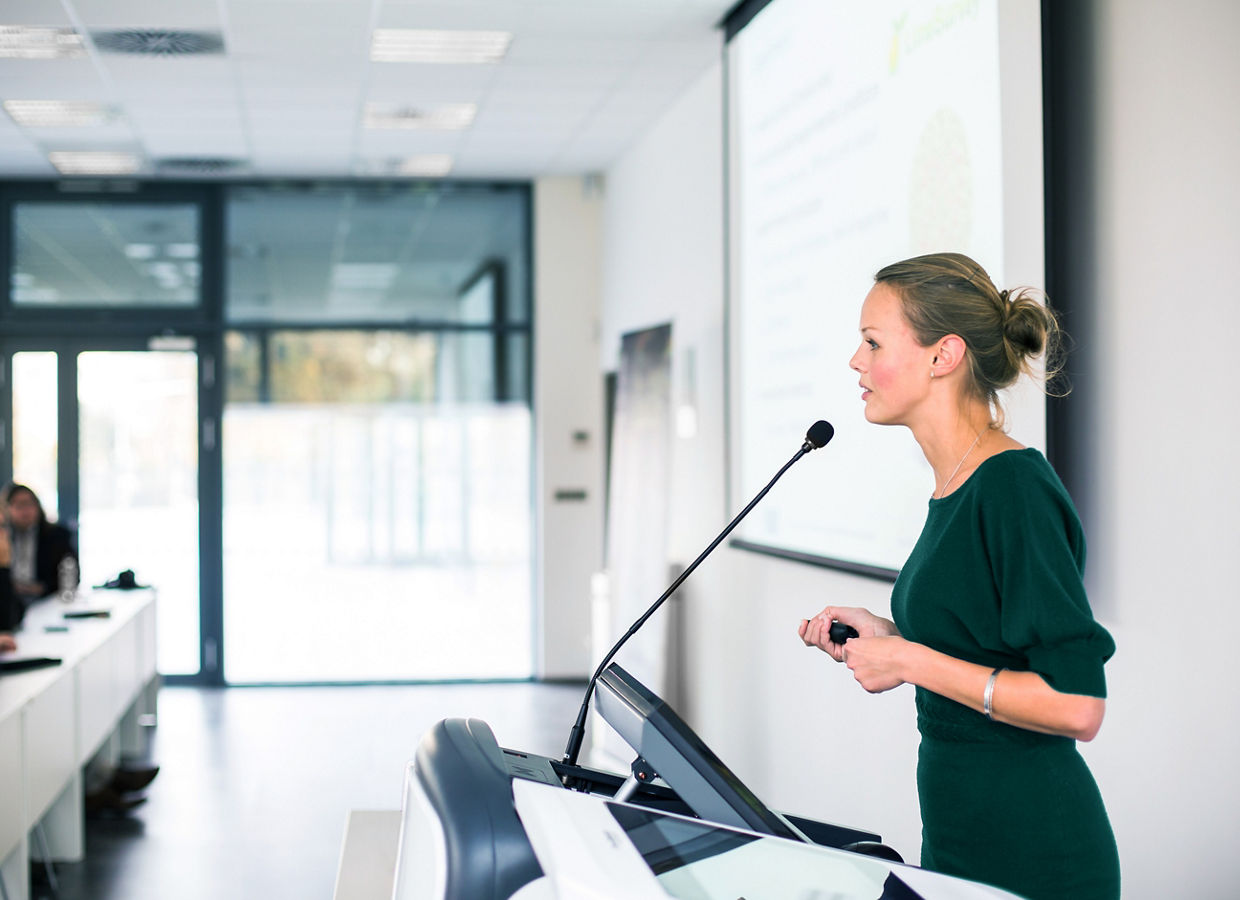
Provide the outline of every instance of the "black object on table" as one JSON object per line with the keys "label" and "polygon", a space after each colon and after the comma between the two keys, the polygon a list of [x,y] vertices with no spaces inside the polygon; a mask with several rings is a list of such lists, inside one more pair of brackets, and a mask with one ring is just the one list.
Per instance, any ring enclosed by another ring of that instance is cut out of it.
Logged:
{"label": "black object on table", "polygon": [[0,659],[0,675],[16,673],[47,667],[60,665],[62,661],[60,658],[40,657],[23,657],[19,658]]}

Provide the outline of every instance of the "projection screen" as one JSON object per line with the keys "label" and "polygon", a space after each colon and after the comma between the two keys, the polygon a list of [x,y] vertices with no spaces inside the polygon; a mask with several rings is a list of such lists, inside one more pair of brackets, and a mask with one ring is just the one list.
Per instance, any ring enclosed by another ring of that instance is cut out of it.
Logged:
{"label": "projection screen", "polygon": [[[808,423],[825,417],[837,428],[834,442],[795,467],[737,531],[737,545],[888,578],[897,573],[923,524],[933,477],[908,429],[867,424],[850,358],[858,345],[858,311],[875,273],[884,264],[924,252],[956,249],[977,259],[1001,287],[1044,286],[1040,8],[1037,0],[958,0],[954,2],[775,0],[739,6],[727,23],[728,321],[730,504],[735,508],[753,496],[797,447]],[[1045,448],[1045,403],[1039,384],[1014,387],[1005,399],[1010,434],[1027,445]]]}

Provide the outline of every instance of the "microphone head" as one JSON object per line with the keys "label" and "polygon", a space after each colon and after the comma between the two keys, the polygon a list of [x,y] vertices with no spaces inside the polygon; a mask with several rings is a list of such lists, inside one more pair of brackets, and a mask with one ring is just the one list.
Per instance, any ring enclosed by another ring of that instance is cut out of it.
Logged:
{"label": "microphone head", "polygon": [[824,420],[819,420],[809,427],[806,436],[806,442],[811,445],[814,450],[823,447],[831,440],[834,435],[834,428],[830,423]]}

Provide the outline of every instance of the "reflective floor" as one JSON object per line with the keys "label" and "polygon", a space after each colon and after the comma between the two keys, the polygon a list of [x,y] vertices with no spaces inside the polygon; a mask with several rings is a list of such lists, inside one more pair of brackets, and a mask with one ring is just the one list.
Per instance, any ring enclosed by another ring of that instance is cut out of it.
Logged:
{"label": "reflective floor", "polygon": [[441,718],[466,715],[487,721],[502,746],[559,756],[581,697],[581,686],[519,684],[204,689],[167,687],[160,694],[159,720],[152,743],[152,757],[162,770],[148,792],[149,800],[125,818],[88,820],[86,861],[56,866],[62,900],[196,900],[203,898],[331,898],[346,814],[351,809],[398,809],[403,770],[423,732]]}

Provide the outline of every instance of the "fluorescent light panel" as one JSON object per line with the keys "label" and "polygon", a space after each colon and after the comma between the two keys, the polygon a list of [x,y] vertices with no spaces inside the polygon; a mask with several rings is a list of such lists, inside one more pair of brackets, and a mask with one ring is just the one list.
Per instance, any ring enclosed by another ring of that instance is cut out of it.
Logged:
{"label": "fluorescent light panel", "polygon": [[477,108],[475,103],[444,104],[424,109],[412,107],[368,102],[364,108],[363,126],[370,129],[403,129],[460,130],[469,127],[473,122]]}
{"label": "fluorescent light panel", "polygon": [[85,47],[81,36],[72,28],[59,28],[13,25],[0,25],[0,58],[41,59],[54,59],[86,56]]}
{"label": "fluorescent light panel", "polygon": [[101,175],[132,174],[139,168],[139,159],[135,153],[116,151],[51,151],[47,157],[60,173],[68,175],[81,174]]}
{"label": "fluorescent light panel", "polygon": [[118,118],[119,112],[115,107],[91,101],[41,100],[7,100],[2,103],[5,110],[18,125],[25,127],[71,127],[104,125]]}
{"label": "fluorescent light panel", "polygon": [[455,31],[412,29],[376,29],[373,35],[370,57],[372,61],[471,64],[497,63],[503,59],[512,40],[511,33],[499,31]]}
{"label": "fluorescent light panel", "polygon": [[421,154],[411,156],[400,161],[397,170],[399,174],[409,176],[439,177],[447,175],[451,171],[454,161],[452,156],[448,154]]}

